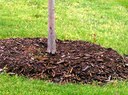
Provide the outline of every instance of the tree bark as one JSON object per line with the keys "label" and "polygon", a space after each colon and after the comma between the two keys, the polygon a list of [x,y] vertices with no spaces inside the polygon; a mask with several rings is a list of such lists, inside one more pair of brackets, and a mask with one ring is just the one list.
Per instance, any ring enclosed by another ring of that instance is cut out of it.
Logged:
{"label": "tree bark", "polygon": [[47,51],[48,53],[55,54],[56,52],[56,43],[55,39],[56,41],[55,27],[55,0],[48,0],[48,37],[47,46],[48,44]]}

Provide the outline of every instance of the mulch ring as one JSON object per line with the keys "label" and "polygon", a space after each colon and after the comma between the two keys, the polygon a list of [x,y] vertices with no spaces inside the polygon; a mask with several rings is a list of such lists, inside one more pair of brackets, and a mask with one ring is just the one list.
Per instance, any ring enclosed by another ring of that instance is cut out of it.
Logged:
{"label": "mulch ring", "polygon": [[116,79],[120,80],[124,79],[128,80],[128,59],[125,57],[120,55],[114,50],[110,48],[105,48],[95,44],[89,42],[83,41],[73,41],[67,40],[65,41],[57,40],[57,52],[55,55],[51,55],[46,53],[47,45],[47,39],[43,38],[18,38],[12,39],[6,39],[0,40],[0,72],[6,71],[7,73],[14,74],[22,75],[26,76],[30,78],[36,78],[40,79],[47,80],[59,83],[65,83],[69,82],[76,83],[91,83],[94,81],[105,83]]}

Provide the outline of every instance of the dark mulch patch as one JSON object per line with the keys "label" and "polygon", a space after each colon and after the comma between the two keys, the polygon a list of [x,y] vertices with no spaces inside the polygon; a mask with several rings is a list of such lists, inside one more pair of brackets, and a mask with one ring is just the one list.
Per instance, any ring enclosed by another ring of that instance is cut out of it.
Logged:
{"label": "dark mulch patch", "polygon": [[75,83],[73,82],[91,83],[92,81],[96,81],[104,83],[114,79],[128,79],[128,60],[124,57],[120,55],[114,50],[110,48],[104,48],[98,45],[83,41],[63,41],[57,40],[57,54],[55,55],[50,55],[46,53],[47,43],[47,39],[35,38],[27,38],[21,39],[17,38],[15,39],[10,39],[0,40],[0,67],[1,71],[4,70],[9,73],[14,73],[20,75],[24,75],[28,77],[43,79],[61,83],[71,82]]}

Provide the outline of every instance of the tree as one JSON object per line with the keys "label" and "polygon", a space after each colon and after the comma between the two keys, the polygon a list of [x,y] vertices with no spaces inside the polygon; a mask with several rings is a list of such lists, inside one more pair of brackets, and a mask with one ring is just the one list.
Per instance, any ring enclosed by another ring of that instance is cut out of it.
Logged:
{"label": "tree", "polygon": [[56,52],[56,43],[55,39],[56,41],[55,27],[55,0],[48,0],[48,39],[47,44],[48,48],[47,46],[47,52],[53,54],[57,53]]}

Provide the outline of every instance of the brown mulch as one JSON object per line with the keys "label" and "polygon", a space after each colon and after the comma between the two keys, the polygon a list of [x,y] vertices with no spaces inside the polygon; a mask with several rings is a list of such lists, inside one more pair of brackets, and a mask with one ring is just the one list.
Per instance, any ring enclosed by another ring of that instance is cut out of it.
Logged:
{"label": "brown mulch", "polygon": [[128,62],[127,58],[120,55],[114,50],[110,48],[105,48],[95,44],[89,42],[83,41],[73,41],[67,40],[65,41],[57,40],[57,52],[55,55],[51,55],[46,53],[47,45],[47,39],[41,38],[18,38],[12,39],[13,38],[9,39],[0,40],[0,72],[5,71],[8,73],[22,75],[32,78],[35,78],[48,80],[59,83],[64,83],[71,82],[76,83],[80,82],[85,83],[90,83],[94,81],[97,81],[103,83],[116,79],[120,80],[124,79],[128,80]]}

